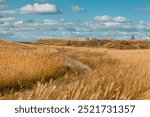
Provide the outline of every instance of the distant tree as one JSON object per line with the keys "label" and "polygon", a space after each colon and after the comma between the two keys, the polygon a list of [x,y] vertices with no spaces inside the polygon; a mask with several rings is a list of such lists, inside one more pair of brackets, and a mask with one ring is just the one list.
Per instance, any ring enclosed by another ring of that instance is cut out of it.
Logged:
{"label": "distant tree", "polygon": [[133,35],[135,34],[131,35],[131,40],[135,40],[135,35]]}
{"label": "distant tree", "polygon": [[89,36],[88,38],[87,36],[86,40],[90,40]]}

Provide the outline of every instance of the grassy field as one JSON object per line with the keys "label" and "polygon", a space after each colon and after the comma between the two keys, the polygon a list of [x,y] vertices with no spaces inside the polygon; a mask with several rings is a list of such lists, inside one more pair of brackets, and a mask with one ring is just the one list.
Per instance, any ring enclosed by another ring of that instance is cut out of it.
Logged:
{"label": "grassy field", "polygon": [[40,40],[31,44],[23,44],[14,42],[10,42],[5,40],[0,40],[0,99],[8,99],[12,100],[17,99],[24,99],[35,100],[39,99],[46,100],[61,100],[59,99],[68,100],[134,100],[139,100],[150,99],[150,41],[146,40],[142,41],[129,40],[131,41],[119,40],[101,40],[103,41],[95,40],[75,40],[77,41],[69,40]]}

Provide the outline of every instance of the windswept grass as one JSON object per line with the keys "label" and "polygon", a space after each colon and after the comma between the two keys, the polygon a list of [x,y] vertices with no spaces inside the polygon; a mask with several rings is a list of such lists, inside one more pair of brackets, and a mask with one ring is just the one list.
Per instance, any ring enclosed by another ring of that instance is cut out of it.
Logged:
{"label": "windswept grass", "polygon": [[34,83],[35,83],[38,81],[42,81],[50,79],[57,79],[60,75],[65,73],[67,68],[66,64],[62,58],[57,55],[57,50],[49,48],[48,52],[46,52],[45,48],[41,47],[41,48],[32,47],[24,45],[17,47],[17,45],[10,44],[8,47],[6,43],[6,45],[1,45],[0,50],[0,91],[5,92],[5,90],[10,89],[17,89],[33,87]]}
{"label": "windswept grass", "polygon": [[[99,48],[81,47],[67,47],[61,46],[37,45],[30,45],[30,47],[23,45],[16,51],[13,50],[13,45],[9,48],[1,47],[0,60],[0,73],[1,99],[27,99],[34,100],[38,99],[47,100],[58,100],[62,99],[69,100],[90,100],[125,100],[146,99],[150,99],[150,55],[149,57],[150,50],[112,50]],[[83,71],[78,65],[74,69],[69,67],[68,64],[67,57],[73,60],[82,62],[84,64],[90,67],[92,70],[91,72]],[[15,86],[19,86],[18,90],[14,91]],[[6,94],[5,92],[5,88],[10,87]],[[28,85],[33,86],[28,89]],[[46,79],[43,83],[43,78]],[[21,87],[25,85],[24,89]],[[16,44],[14,48],[17,48]]]}
{"label": "windswept grass", "polygon": [[[36,86],[31,90],[22,92],[18,92],[13,95],[7,95],[1,98],[4,99],[32,99],[30,100],[39,99],[47,100],[50,99],[62,99],[69,100],[71,99],[76,100],[80,99],[81,100],[86,100],[90,99],[97,100],[101,99],[102,100],[108,100],[113,99],[111,100],[125,99],[123,100],[130,99],[148,99],[150,98],[145,96],[149,96],[150,86],[149,82],[150,82],[149,76],[150,76],[149,70],[142,66],[120,64],[114,64],[114,60],[111,64],[110,60],[107,65],[101,66],[91,73],[89,74],[85,74],[83,77],[75,76],[70,80],[67,78],[62,81],[51,81],[47,83],[44,83],[38,82]],[[71,76],[67,76],[65,77],[69,77]]]}

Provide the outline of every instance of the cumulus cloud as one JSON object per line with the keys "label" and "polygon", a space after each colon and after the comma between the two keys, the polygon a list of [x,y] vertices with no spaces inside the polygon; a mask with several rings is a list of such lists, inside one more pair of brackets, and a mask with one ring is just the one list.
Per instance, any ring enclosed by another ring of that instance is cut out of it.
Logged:
{"label": "cumulus cloud", "polygon": [[113,20],[116,22],[126,22],[127,20],[127,18],[120,16],[116,16],[118,17],[114,17]]}
{"label": "cumulus cloud", "polygon": [[72,7],[72,11],[75,12],[85,12],[86,11],[85,8],[81,7],[77,5],[73,5]]}
{"label": "cumulus cloud", "polygon": [[57,8],[55,5],[47,3],[43,4],[40,4],[36,3],[32,5],[30,4],[28,4],[24,6],[19,9],[11,10],[6,10],[0,11],[0,14],[43,14],[41,15],[48,14],[57,14],[61,13]]}
{"label": "cumulus cloud", "polygon": [[108,22],[112,20],[112,18],[110,16],[106,15],[102,16],[98,16],[94,17],[94,20],[97,21],[102,22],[100,21],[104,22]]}
{"label": "cumulus cloud", "polygon": [[125,30],[131,31],[135,31],[136,29],[135,27],[134,29],[132,22],[127,19],[127,18],[120,16],[113,17],[111,16],[105,15],[103,16],[95,16],[93,19],[93,24],[96,30],[98,29],[109,30],[114,30],[114,31],[118,30],[127,31]]}
{"label": "cumulus cloud", "polygon": [[104,27],[108,28],[112,28],[119,27],[121,25],[119,23],[113,22],[107,22],[103,24],[106,26]]}
{"label": "cumulus cloud", "polygon": [[24,6],[25,7],[20,8],[19,11],[21,14],[52,14],[59,13],[59,12],[56,7],[55,5],[47,3],[45,4],[40,4],[36,3],[33,5],[29,4]]}
{"label": "cumulus cloud", "polygon": [[100,22],[126,22],[127,20],[127,18],[121,16],[113,17],[106,15],[102,15],[104,16],[98,16],[94,17],[94,20]]}

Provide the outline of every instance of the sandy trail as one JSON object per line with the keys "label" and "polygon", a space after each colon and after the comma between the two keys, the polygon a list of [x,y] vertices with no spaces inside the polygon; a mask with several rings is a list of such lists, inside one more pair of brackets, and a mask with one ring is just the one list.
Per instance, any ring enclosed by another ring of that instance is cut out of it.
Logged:
{"label": "sandy trail", "polygon": [[79,61],[72,59],[68,57],[66,57],[66,58],[68,62],[68,66],[73,69],[76,68],[78,68],[82,70],[83,71],[88,73],[93,71],[94,70],[87,65]]}
{"label": "sandy trail", "polygon": [[76,60],[71,57],[69,57],[69,55],[65,52],[65,48],[67,47],[65,47],[62,49],[63,48],[59,49],[61,48],[58,49],[58,46],[57,49],[60,51],[61,55],[66,61],[68,65],[68,67],[70,67],[72,69],[78,69],[84,72],[89,73],[93,71],[93,69],[89,66],[88,65],[83,63],[80,61]]}

